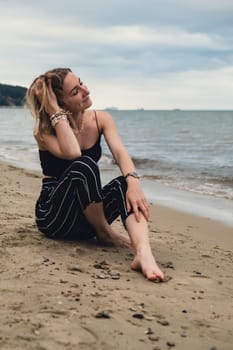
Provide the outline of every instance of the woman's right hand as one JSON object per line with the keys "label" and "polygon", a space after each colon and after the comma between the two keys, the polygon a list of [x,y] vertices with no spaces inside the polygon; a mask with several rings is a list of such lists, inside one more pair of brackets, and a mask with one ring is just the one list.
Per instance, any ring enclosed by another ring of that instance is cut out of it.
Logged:
{"label": "woman's right hand", "polygon": [[59,111],[61,109],[59,105],[58,104],[57,98],[52,88],[51,82],[49,79],[47,86],[47,97],[48,101],[47,106],[47,113],[51,116],[55,113]]}
{"label": "woman's right hand", "polygon": [[44,106],[46,111],[50,116],[52,115],[61,109],[59,105],[58,104],[57,98],[52,88],[51,81],[51,80],[46,81],[42,78],[40,78],[36,81],[34,90],[36,96],[40,102]]}

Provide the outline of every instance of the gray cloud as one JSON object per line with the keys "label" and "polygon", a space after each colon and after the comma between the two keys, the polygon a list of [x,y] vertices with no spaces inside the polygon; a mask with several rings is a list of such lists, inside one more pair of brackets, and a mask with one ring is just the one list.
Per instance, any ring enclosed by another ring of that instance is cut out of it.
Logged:
{"label": "gray cloud", "polygon": [[[233,2],[225,0],[220,1],[214,0],[191,1],[183,0],[146,0],[142,1],[128,0],[96,0],[91,3],[78,0],[33,2],[28,0],[16,1],[0,1],[1,10],[0,19],[0,30],[2,34],[0,38],[1,53],[0,60],[0,80],[4,82],[26,85],[38,74],[55,66],[68,66],[90,82],[100,105],[118,105],[122,107],[133,107],[141,96],[140,106],[149,107],[148,95],[160,86],[164,94],[171,94],[166,99],[159,94],[160,101],[167,100],[167,106],[174,102],[174,95],[178,99],[179,93],[190,97],[185,100],[190,101],[195,88],[186,82],[193,81],[198,92],[197,76],[202,77],[203,84],[203,73],[211,81],[215,75],[218,83],[227,88],[232,80],[233,54]],[[219,108],[232,108],[230,94],[226,90],[223,102],[219,101]],[[196,97],[195,102],[198,108],[209,103],[210,109],[213,102],[211,95],[206,93],[206,104],[200,97],[201,104]],[[161,104],[150,97],[154,104],[154,108]],[[141,85],[146,93],[140,94]],[[174,86],[168,79],[180,85]],[[126,94],[123,89],[123,85],[128,89]],[[163,85],[168,83],[167,90]],[[187,86],[184,91],[181,86]],[[214,91],[211,85],[209,91]],[[104,102],[105,95],[108,100]]]}

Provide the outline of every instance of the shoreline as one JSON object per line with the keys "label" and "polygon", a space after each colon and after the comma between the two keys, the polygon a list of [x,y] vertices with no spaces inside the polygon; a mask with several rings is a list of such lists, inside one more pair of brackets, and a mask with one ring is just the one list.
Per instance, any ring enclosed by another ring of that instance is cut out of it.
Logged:
{"label": "shoreline", "polygon": [[[0,225],[1,246],[0,250],[1,266],[0,304],[1,312],[0,347],[5,350],[18,349],[33,350],[37,349],[54,350],[74,349],[87,350],[116,350],[120,349],[137,350],[169,349],[190,350],[232,349],[233,333],[232,329],[233,309],[232,304],[233,286],[232,267],[233,255],[232,251],[233,241],[232,229],[220,222],[157,205],[151,205],[150,234],[151,246],[158,262],[167,276],[172,278],[168,283],[153,283],[148,281],[139,273],[131,270],[129,266],[133,256],[130,250],[99,246],[92,242],[74,242],[54,241],[46,238],[37,231],[34,222],[34,205],[41,185],[41,177],[37,172],[21,169],[0,161],[1,178],[0,183],[1,218]],[[119,220],[114,223],[114,227],[123,233],[123,228]]]}
{"label": "shoreline", "polygon": [[176,210],[181,212],[216,221],[232,228],[233,228],[233,201],[228,199],[192,192],[192,191],[177,189],[173,187],[160,184],[161,183],[154,183],[154,187],[156,188],[156,195],[151,196],[150,189],[150,183],[143,182],[145,193],[151,200],[153,204],[157,204],[164,207]]}
{"label": "shoreline", "polygon": [[[223,224],[232,228],[233,228],[233,200],[228,199],[221,197],[211,196],[207,194],[199,193],[187,189],[185,190],[176,188],[171,185],[164,184],[158,181],[151,180],[141,177],[141,183],[146,196],[152,205],[158,205],[169,209],[173,209],[181,212],[195,215],[199,217],[207,218]],[[11,165],[15,167],[29,172],[33,172],[41,177],[41,173],[39,163],[39,158],[36,165],[35,161],[27,166],[25,164],[21,165],[20,161],[11,160],[4,160],[0,158],[0,163]],[[105,169],[101,169],[101,165],[100,165],[102,181],[103,185],[113,178],[120,175],[119,171],[111,171]]]}
{"label": "shoreline", "polygon": [[[174,187],[163,184],[157,181],[148,180],[142,177],[141,182],[144,192],[151,204],[161,206],[168,209],[172,209],[185,214],[192,214],[198,217],[205,218],[216,221],[233,228],[233,201],[229,199],[202,194],[186,190],[178,189]],[[120,175],[110,171],[111,172],[102,172],[104,183],[106,183],[114,177]]]}

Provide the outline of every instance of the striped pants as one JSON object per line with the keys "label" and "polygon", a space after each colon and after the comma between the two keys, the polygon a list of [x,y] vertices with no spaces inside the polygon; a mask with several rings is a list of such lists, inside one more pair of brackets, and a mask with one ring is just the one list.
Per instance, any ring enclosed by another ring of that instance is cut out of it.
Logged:
{"label": "striped pants", "polygon": [[123,224],[130,213],[127,212],[125,199],[127,188],[127,184],[124,177],[120,176],[114,179],[102,188],[100,178],[100,174],[98,166],[89,156],[82,156],[76,160],[75,159],[59,179],[55,178],[47,178],[43,179],[41,192],[36,204],[36,223],[39,230],[47,236],[51,238],[72,239],[87,239],[95,236],[96,232],[84,216],[83,212],[89,204],[94,203],[102,202],[106,219],[110,225],[120,214]]}

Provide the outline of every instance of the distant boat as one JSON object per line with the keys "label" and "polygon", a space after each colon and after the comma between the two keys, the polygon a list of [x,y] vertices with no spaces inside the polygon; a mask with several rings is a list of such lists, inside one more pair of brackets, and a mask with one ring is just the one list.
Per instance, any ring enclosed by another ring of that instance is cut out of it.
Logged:
{"label": "distant boat", "polygon": [[118,108],[113,106],[111,107],[106,107],[104,110],[108,111],[111,110],[109,111],[114,110],[118,110]]}

